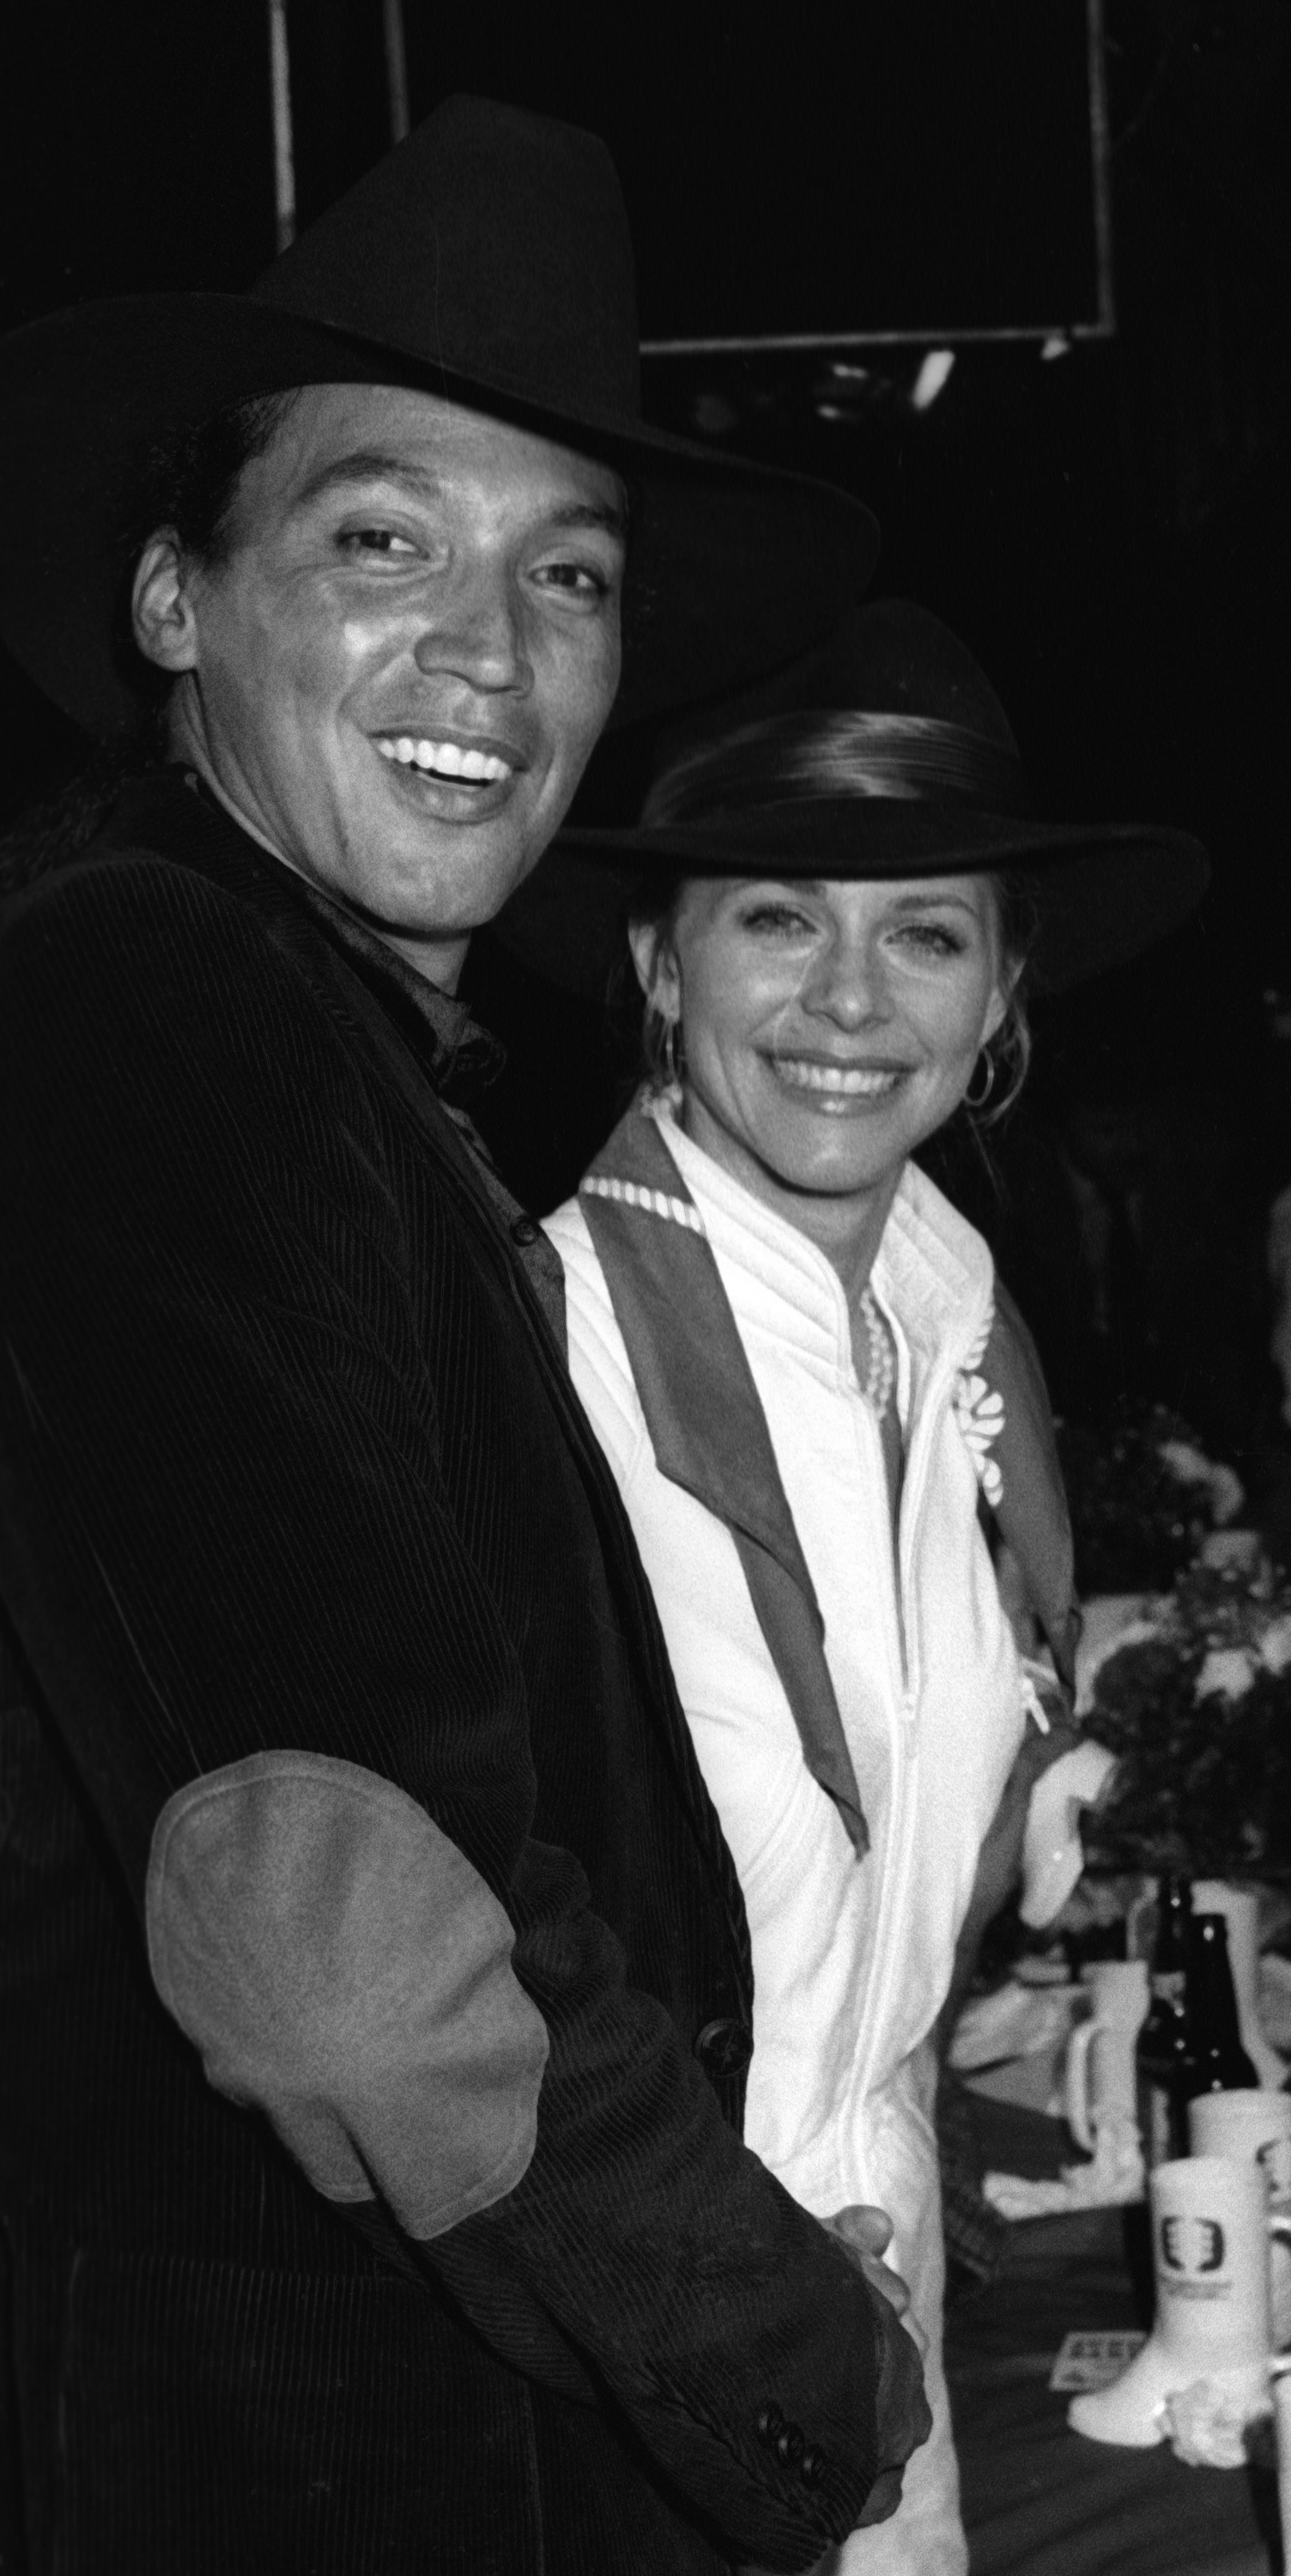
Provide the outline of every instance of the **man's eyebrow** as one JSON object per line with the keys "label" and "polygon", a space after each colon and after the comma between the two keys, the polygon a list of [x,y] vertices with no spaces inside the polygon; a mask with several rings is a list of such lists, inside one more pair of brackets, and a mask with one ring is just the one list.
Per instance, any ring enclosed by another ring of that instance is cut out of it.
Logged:
{"label": "man's eyebrow", "polygon": [[432,470],[391,451],[374,447],[357,449],[323,463],[302,484],[295,496],[295,506],[302,506],[332,489],[378,481],[401,483],[423,493],[434,494],[442,488],[440,479]]}
{"label": "man's eyebrow", "polygon": [[621,540],[626,537],[628,522],[626,502],[606,502],[598,503],[569,503],[551,514],[551,524],[560,530],[575,530],[583,528],[601,529]]}
{"label": "man's eyebrow", "polygon": [[[442,478],[432,469],[395,452],[374,446],[350,451],[319,466],[297,490],[294,506],[301,509],[332,490],[382,481],[406,486],[424,497],[437,497],[443,490]],[[570,502],[551,511],[549,523],[562,531],[597,527],[622,540],[627,530],[627,506],[621,501]]]}

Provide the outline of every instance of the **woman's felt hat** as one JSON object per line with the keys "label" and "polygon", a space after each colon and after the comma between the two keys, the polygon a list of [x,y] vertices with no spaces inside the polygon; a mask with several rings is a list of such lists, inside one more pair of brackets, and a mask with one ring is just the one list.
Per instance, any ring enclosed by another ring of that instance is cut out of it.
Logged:
{"label": "woman's felt hat", "polygon": [[828,626],[868,577],[878,546],[874,521],[860,505],[825,487],[729,460],[642,422],[632,252],[618,179],[603,143],[579,129],[490,101],[450,98],[281,255],[245,295],[166,293],[93,302],[43,319],[0,343],[0,453],[9,501],[0,587],[0,635],[38,685],[89,731],[109,737],[136,713],[118,615],[149,450],[161,434],[244,398],[317,383],[399,383],[461,403],[613,464],[629,483],[631,506],[620,721],[712,695],[788,659]]}
{"label": "woman's felt hat", "polygon": [[686,877],[912,880],[958,874],[1004,874],[1029,894],[1038,920],[1028,979],[1034,989],[1054,991],[1129,959],[1182,922],[1205,891],[1209,867],[1201,845],[1179,830],[1131,824],[1055,824],[1036,819],[1009,721],[985,675],[961,641],[929,611],[891,599],[853,608],[832,633],[790,668],[752,690],[676,725],[664,736],[640,821],[627,829],[566,830],[493,925],[505,942],[566,989],[603,994],[631,898],[638,889]]}

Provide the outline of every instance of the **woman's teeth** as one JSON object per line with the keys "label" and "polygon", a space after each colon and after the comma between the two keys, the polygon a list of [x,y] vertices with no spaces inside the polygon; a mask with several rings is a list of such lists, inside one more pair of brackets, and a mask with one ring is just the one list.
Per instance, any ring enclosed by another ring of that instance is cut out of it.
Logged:
{"label": "woman's teeth", "polygon": [[831,1065],[812,1060],[781,1057],[772,1058],[777,1077],[797,1088],[837,1097],[855,1098],[884,1096],[894,1090],[902,1077],[899,1070]]}
{"label": "woman's teeth", "polygon": [[464,750],[452,742],[438,743],[405,737],[375,737],[377,751],[386,759],[449,779],[462,779],[477,783],[490,783],[513,775],[511,765],[497,755],[476,750]]}

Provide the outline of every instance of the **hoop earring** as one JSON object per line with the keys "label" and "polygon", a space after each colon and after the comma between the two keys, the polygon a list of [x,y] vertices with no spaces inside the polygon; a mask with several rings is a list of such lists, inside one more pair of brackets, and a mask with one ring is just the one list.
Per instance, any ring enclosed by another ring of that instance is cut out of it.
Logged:
{"label": "hoop earring", "polygon": [[965,1106],[971,1111],[979,1111],[985,1107],[991,1096],[996,1078],[996,1061],[988,1049],[982,1049],[981,1053],[985,1060],[985,1081],[979,1096],[974,1097],[971,1089],[972,1077],[963,1097]]}

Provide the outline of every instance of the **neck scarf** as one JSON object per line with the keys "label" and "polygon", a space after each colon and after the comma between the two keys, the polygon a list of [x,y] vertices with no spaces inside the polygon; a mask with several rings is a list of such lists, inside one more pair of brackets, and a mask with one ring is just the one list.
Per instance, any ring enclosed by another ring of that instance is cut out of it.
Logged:
{"label": "neck scarf", "polygon": [[[869,1848],[869,1835],[824,1648],[823,1619],[782,1484],[763,1408],[701,1215],[653,1116],[636,1105],[617,1126],[584,1177],[579,1197],[624,1342],[659,1470],[721,1520],[731,1531],[759,1627],[793,1713],[807,1767],[837,1808],[859,1860]],[[1059,1679],[1071,1691],[1078,1618],[1074,1599],[1071,1534],[1046,1391],[1034,1343],[998,1282],[994,1314],[955,1387],[955,1417],[973,1457],[985,1505],[1018,1563],[1029,1603],[1049,1641]]]}

